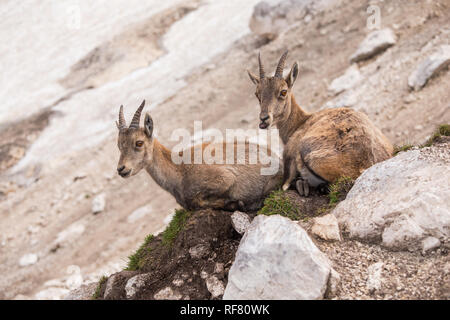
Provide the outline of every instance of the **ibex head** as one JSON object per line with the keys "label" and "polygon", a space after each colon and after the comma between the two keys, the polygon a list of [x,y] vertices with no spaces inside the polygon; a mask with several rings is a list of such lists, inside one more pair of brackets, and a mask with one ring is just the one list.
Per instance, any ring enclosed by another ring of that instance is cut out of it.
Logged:
{"label": "ibex head", "polygon": [[119,130],[118,141],[118,147],[121,153],[117,169],[119,175],[125,178],[129,177],[138,173],[141,169],[145,167],[145,163],[152,160],[154,140],[152,136],[153,130],[153,121],[151,117],[147,112],[145,116],[144,127],[140,129],[139,125],[141,114],[145,104],[145,99],[135,113],[129,127],[127,127],[123,113],[123,106],[120,107],[119,116],[119,120],[116,124]]}
{"label": "ibex head", "polygon": [[283,72],[288,52],[287,50],[281,57],[273,77],[266,77],[260,54],[258,57],[259,63],[259,77],[248,71],[251,80],[256,86],[256,90],[255,94],[259,101],[261,109],[260,116],[260,122],[259,126],[261,129],[265,129],[274,124],[275,124],[289,116],[291,105],[291,90],[298,74],[298,64],[296,61],[293,65],[290,72],[286,78],[283,78]]}

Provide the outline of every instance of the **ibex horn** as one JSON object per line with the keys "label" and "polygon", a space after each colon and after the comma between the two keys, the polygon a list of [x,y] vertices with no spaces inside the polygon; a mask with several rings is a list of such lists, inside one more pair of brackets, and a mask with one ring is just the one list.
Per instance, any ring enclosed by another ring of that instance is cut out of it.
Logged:
{"label": "ibex horn", "polygon": [[123,130],[126,129],[126,123],[123,112],[123,105],[120,106],[119,115],[119,120],[118,124],[116,121],[116,124],[119,130]]}
{"label": "ibex horn", "polygon": [[265,73],[263,65],[261,59],[261,55],[259,52],[258,56],[259,66],[260,76],[260,80],[264,79],[265,77]]}
{"label": "ibex horn", "polygon": [[285,64],[286,59],[288,54],[288,50],[286,50],[283,54],[280,59],[277,67],[276,70],[274,77],[281,78],[283,77],[283,72]]}
{"label": "ibex horn", "polygon": [[143,101],[135,113],[129,127],[130,129],[133,128],[138,129],[139,127],[141,113],[143,109],[145,104],[145,100],[143,100]]}

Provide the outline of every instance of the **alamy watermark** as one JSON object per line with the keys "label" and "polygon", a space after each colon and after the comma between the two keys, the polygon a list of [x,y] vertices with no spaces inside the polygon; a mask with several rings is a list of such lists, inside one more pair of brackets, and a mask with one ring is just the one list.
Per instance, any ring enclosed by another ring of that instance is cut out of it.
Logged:
{"label": "alamy watermark", "polygon": [[367,29],[372,30],[379,30],[381,27],[381,11],[379,6],[371,4],[372,5],[369,5],[366,11],[369,16],[367,19],[366,24]]}

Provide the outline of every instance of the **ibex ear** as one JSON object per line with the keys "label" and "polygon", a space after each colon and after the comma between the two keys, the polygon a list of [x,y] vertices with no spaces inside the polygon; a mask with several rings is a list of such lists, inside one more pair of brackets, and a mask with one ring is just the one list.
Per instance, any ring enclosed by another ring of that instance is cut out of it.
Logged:
{"label": "ibex ear", "polygon": [[299,63],[295,62],[292,67],[290,72],[285,80],[286,80],[287,83],[289,88],[292,88],[295,81],[296,81],[298,74],[298,64]]}
{"label": "ibex ear", "polygon": [[149,113],[146,113],[144,123],[144,128],[146,135],[150,138],[152,137],[153,129],[153,121]]}
{"label": "ibex ear", "polygon": [[247,70],[249,76],[252,82],[256,85],[258,85],[260,81],[258,77],[251,72],[252,71]]}

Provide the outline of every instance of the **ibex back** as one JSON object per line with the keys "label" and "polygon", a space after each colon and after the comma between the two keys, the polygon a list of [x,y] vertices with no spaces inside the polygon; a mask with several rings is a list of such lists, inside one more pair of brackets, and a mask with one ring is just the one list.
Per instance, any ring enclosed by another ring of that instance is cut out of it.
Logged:
{"label": "ibex back", "polygon": [[286,78],[283,77],[283,71],[288,52],[286,51],[281,57],[273,77],[267,76],[259,55],[259,77],[248,71],[251,80],[256,86],[256,95],[260,103],[261,110],[260,117],[260,128],[265,129],[273,125],[277,126],[281,138],[285,146],[283,155],[284,169],[283,190],[289,189],[291,183],[296,180],[296,188],[301,195],[308,195],[310,186],[326,185],[335,181],[340,177],[345,176],[352,178],[356,178],[367,168],[380,161],[386,160],[392,155],[393,147],[379,129],[375,127],[365,114],[346,108],[327,109],[313,113],[307,113],[297,103],[292,92],[293,85],[298,75],[298,63],[295,62]]}
{"label": "ibex back", "polygon": [[[249,163],[250,144],[245,142],[245,159],[244,164],[238,164],[235,157],[235,164],[207,164],[203,162],[199,164],[184,163],[176,164],[172,161],[171,151],[164,147],[153,135],[153,121],[149,114],[145,114],[144,127],[139,127],[140,116],[144,106],[144,101],[136,112],[129,127],[126,126],[122,106],[120,107],[118,127],[119,131],[118,140],[118,146],[121,153],[117,169],[120,176],[127,178],[136,174],[143,169],[147,171],[157,184],[173,195],[179,204],[188,210],[192,209],[211,208],[215,209],[251,211],[256,210],[262,206],[265,197],[280,184],[282,177],[282,164],[274,175],[262,175],[260,169],[264,167],[259,160],[256,164]],[[204,148],[221,148],[225,159],[227,149],[225,144],[216,145],[206,143],[181,151],[190,153],[192,160],[195,148],[200,148],[203,152]],[[234,143],[234,149],[238,149],[238,143]],[[237,158],[237,152],[233,153]]]}

